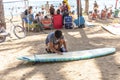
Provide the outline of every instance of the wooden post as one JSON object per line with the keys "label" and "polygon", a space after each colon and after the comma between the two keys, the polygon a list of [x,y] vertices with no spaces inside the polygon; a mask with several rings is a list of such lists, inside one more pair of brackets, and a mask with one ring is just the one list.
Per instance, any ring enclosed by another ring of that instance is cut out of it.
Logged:
{"label": "wooden post", "polygon": [[79,16],[77,17],[82,16],[82,9],[81,0],[77,0],[77,14]]}
{"label": "wooden post", "polygon": [[4,13],[3,0],[0,0],[0,21],[3,23],[5,28],[6,28],[5,18]]}
{"label": "wooden post", "polygon": [[89,0],[85,0],[85,12],[88,16],[89,6]]}
{"label": "wooden post", "polygon": [[80,18],[82,15],[82,11],[81,0],[77,0],[77,9],[78,21],[78,26],[80,26]]}

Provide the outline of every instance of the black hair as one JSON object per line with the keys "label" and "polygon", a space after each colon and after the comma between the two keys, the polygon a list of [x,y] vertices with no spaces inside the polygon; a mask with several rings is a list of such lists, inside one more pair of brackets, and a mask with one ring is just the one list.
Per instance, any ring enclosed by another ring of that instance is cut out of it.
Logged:
{"label": "black hair", "polygon": [[33,8],[32,6],[29,6],[28,9],[29,10]]}
{"label": "black hair", "polygon": [[60,14],[60,9],[58,9],[57,12],[57,14]]}
{"label": "black hair", "polygon": [[58,30],[56,30],[55,33],[55,37],[58,39],[62,37],[62,31]]}
{"label": "black hair", "polygon": [[46,19],[48,19],[48,16],[43,17]]}
{"label": "black hair", "polygon": [[40,15],[38,14],[35,15],[36,17]]}

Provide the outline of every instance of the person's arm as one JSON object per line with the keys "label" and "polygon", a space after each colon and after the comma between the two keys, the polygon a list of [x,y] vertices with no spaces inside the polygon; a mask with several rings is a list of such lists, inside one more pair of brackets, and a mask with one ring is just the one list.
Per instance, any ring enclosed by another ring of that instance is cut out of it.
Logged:
{"label": "person's arm", "polygon": [[63,45],[67,52],[67,50],[66,41],[64,39],[63,41]]}
{"label": "person's arm", "polygon": [[50,49],[50,51],[51,49],[53,53],[54,52],[60,54],[61,54],[61,52],[55,49],[53,43],[51,42],[49,43]]}

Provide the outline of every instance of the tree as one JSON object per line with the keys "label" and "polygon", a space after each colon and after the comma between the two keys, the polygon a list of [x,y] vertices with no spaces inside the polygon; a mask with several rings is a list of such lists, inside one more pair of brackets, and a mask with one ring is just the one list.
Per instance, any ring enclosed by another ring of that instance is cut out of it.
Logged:
{"label": "tree", "polygon": [[77,0],[77,11],[78,17],[81,16],[82,16],[82,7],[81,0]]}
{"label": "tree", "polygon": [[85,13],[88,14],[89,8],[89,0],[85,0]]}
{"label": "tree", "polygon": [[5,22],[4,11],[3,4],[3,0],[0,0],[0,22],[4,23],[5,26]]}

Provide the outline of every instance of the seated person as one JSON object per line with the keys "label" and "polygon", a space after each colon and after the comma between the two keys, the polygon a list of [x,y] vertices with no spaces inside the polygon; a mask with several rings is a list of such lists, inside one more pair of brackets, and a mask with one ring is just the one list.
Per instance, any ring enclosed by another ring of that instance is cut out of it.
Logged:
{"label": "seated person", "polygon": [[89,11],[88,14],[88,19],[92,20],[92,11]]}
{"label": "seated person", "polygon": [[45,29],[52,29],[52,20],[46,16],[45,15],[44,19],[41,20],[41,25],[39,26],[41,26]]}
{"label": "seated person", "polygon": [[107,14],[107,17],[108,19],[111,18],[112,12],[112,10],[109,10]]}
{"label": "seated person", "polygon": [[114,16],[116,18],[117,18],[119,14],[119,9],[116,9],[115,7]]}
{"label": "seated person", "polygon": [[63,26],[63,19],[61,13],[60,15],[60,10],[58,8],[57,13],[58,14],[54,14],[53,17],[53,27],[56,29],[61,29]]}
{"label": "seated person", "polygon": [[5,29],[3,25],[4,25],[1,21],[0,24],[0,33],[5,32]]}
{"label": "seated person", "polygon": [[76,18],[77,20],[77,16],[75,12],[75,11],[71,11],[73,12],[70,12],[70,16],[72,16],[73,22]]}
{"label": "seated person", "polygon": [[101,19],[106,19],[106,12],[107,11],[103,10],[101,12]]}
{"label": "seated person", "polygon": [[32,27],[33,26],[35,30],[36,31],[39,32],[37,31],[42,31],[43,29],[42,25],[41,27],[41,23],[42,17],[40,11],[39,13],[35,15],[35,19],[34,19]]}
{"label": "seated person", "polygon": [[94,21],[97,17],[97,13],[94,11],[92,14],[92,18]]}
{"label": "seated person", "polygon": [[85,26],[85,20],[83,16],[79,16],[78,18],[74,20],[75,25],[79,27],[77,28],[84,28]]}
{"label": "seated person", "polygon": [[62,31],[58,30],[54,31],[56,32],[52,32],[49,34],[48,35],[46,39],[46,43],[45,41],[47,47],[46,50],[48,53],[54,53],[63,54],[60,52],[67,52],[66,42],[65,42],[63,34],[62,36]]}

